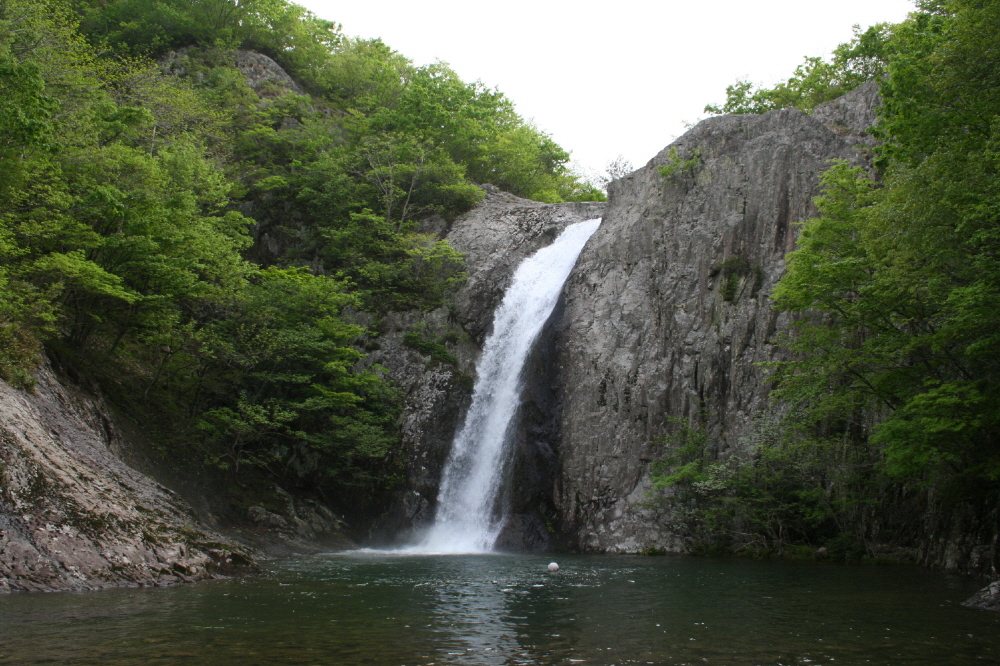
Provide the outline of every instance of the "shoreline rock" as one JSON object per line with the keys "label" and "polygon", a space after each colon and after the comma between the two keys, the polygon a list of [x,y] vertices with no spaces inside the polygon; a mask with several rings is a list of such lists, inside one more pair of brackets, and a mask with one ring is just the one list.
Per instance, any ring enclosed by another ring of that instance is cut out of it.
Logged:
{"label": "shoreline rock", "polygon": [[114,451],[125,444],[110,412],[99,397],[58,377],[47,362],[34,373],[37,383],[33,392],[18,390],[0,381],[0,592],[29,591],[88,590],[116,587],[165,586],[258,570],[251,549],[204,527],[192,509],[175,493],[124,463]]}
{"label": "shoreline rock", "polygon": [[966,607],[1000,612],[1000,579],[988,585],[967,600],[960,604]]}

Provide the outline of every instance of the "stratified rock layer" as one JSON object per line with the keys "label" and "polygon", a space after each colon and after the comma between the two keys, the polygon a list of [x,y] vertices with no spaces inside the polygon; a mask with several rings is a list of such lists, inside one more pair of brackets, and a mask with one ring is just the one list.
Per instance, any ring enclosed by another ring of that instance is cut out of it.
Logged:
{"label": "stratified rock layer", "polygon": [[776,334],[787,329],[787,317],[772,310],[769,294],[783,272],[785,254],[794,247],[798,224],[815,215],[820,176],[835,158],[862,164],[862,154],[853,146],[868,147],[863,130],[874,122],[877,93],[870,84],[818,110],[811,116],[792,108],[759,115],[722,116],[703,121],[639,170],[611,184],[605,220],[584,251],[566,286],[566,305],[558,343],[562,405],[560,428],[561,469],[555,497],[564,527],[574,538],[576,548],[588,551],[636,551],[651,547],[682,551],[686,546],[669,521],[647,505],[649,463],[659,455],[658,442],[671,417],[702,423],[723,454],[747,439],[754,420],[766,410],[769,387],[760,363],[777,359]]}
{"label": "stratified rock layer", "polygon": [[201,528],[195,515],[179,497],[122,462],[115,450],[124,444],[105,405],[90,393],[60,382],[47,364],[36,373],[38,382],[35,392],[20,391],[0,381],[0,592],[96,589],[117,586],[168,585],[254,569],[246,549]]}

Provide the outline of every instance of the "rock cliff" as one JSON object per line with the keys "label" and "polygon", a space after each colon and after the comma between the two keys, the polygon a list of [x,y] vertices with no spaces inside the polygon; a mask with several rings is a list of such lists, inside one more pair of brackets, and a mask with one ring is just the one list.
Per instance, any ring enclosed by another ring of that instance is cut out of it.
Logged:
{"label": "rock cliff", "polygon": [[767,407],[768,383],[759,364],[779,358],[774,339],[788,324],[787,317],[772,311],[769,294],[784,270],[784,255],[794,247],[798,224],[814,215],[820,175],[835,158],[862,164],[870,139],[863,130],[874,123],[878,92],[871,83],[808,114],[792,108],[759,115],[720,116],[703,121],[637,171],[611,183],[604,221],[582,254],[565,290],[565,309],[557,340],[562,409],[559,423],[561,466],[555,494],[563,525],[581,551],[636,551],[651,547],[682,551],[686,544],[670,529],[670,522],[646,504],[649,462],[658,457],[657,439],[665,433],[670,416],[703,423],[724,456],[727,449],[740,446]]}
{"label": "rock cliff", "polygon": [[33,392],[20,391],[0,381],[0,592],[96,589],[117,586],[162,586],[255,569],[248,549],[204,528],[190,507],[174,493],[124,463],[119,455],[126,443],[105,404],[93,393],[59,379],[48,364],[36,371],[37,385]]}
{"label": "rock cliff", "polygon": [[[814,216],[820,176],[835,159],[868,166],[875,140],[864,131],[875,123],[880,96],[873,81],[806,114],[791,108],[761,115],[723,116],[703,121],[637,171],[611,184],[603,223],[584,250],[564,289],[565,307],[556,338],[559,393],[559,474],[554,493],[561,526],[573,547],[585,551],[687,550],[688,545],[671,517],[649,501],[649,466],[662,455],[660,442],[674,418],[704,427],[720,458],[747,447],[756,429],[775,416],[767,398],[772,387],[761,364],[785,358],[775,343],[789,328],[789,316],[774,311],[769,295],[785,268],[785,254],[794,248],[799,224]],[[966,504],[945,508],[931,491],[890,498],[870,516],[879,552],[937,567],[973,574],[995,574],[1000,564],[997,508]]]}
{"label": "rock cliff", "polygon": [[[521,261],[549,243],[569,224],[602,216],[604,203],[544,204],[519,198],[486,185],[486,197],[474,210],[436,231],[464,255],[468,278],[456,295],[452,306],[429,313],[401,313],[390,315],[381,323],[381,332],[366,362],[384,365],[402,390],[406,401],[401,424],[407,483],[397,495],[388,513],[372,528],[373,543],[404,543],[433,518],[441,473],[457,426],[470,402],[476,359],[492,323],[492,316]],[[510,526],[503,538],[508,549],[533,550],[548,547],[551,534],[545,523],[553,511],[551,486],[558,467],[555,444],[552,362],[555,355],[536,352],[528,374],[534,378],[527,396],[515,452]],[[438,345],[453,358],[437,358],[413,345],[414,333],[423,341]],[[544,334],[539,350],[551,344],[551,335]],[[547,385],[539,378],[548,376]]]}

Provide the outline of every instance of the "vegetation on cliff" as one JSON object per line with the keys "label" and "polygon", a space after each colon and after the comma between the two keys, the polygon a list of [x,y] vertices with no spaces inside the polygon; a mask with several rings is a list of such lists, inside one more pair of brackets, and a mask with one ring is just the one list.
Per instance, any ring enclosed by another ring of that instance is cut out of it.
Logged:
{"label": "vegetation on cliff", "polygon": [[[399,396],[380,368],[359,369],[357,340],[365,331],[345,318],[345,310],[434,309],[463,276],[462,258],[445,243],[417,231],[426,216],[455,217],[483,196],[474,183],[490,182],[517,194],[546,201],[591,199],[602,194],[567,171],[568,153],[518,115],[506,96],[479,83],[467,84],[443,64],[417,66],[379,41],[347,38],[339,27],[283,0],[158,0],[0,0],[0,376],[26,387],[43,347],[99,381],[113,402],[154,431],[172,457],[223,468],[239,482],[260,474],[360,510],[394,481]],[[252,244],[253,230],[267,232],[270,250]],[[272,57],[292,76],[291,80],[260,53]]]}
{"label": "vegetation on cliff", "polygon": [[826,543],[843,556],[861,556],[874,541],[902,543],[948,526],[948,515],[974,516],[967,528],[996,517],[1000,476],[1000,233],[1000,55],[996,50],[1000,5],[974,0],[926,1],[903,24],[874,27],[837,49],[831,62],[811,59],[785,84],[752,92],[743,81],[729,88],[725,111],[757,113],[790,104],[806,109],[875,75],[880,76],[883,104],[874,134],[881,140],[872,170],[836,163],[823,177],[824,194],[817,200],[820,216],[803,224],[797,250],[788,257],[788,271],[773,294],[778,308],[796,314],[795,328],[783,341],[796,360],[775,364],[776,400],[782,416],[760,425],[753,446],[743,456],[720,462],[709,461],[697,432],[681,428],[669,447],[673,452],[654,477],[661,486],[673,486],[675,497],[697,506],[691,522],[706,544],[737,531],[739,546],[789,552],[797,545]]}

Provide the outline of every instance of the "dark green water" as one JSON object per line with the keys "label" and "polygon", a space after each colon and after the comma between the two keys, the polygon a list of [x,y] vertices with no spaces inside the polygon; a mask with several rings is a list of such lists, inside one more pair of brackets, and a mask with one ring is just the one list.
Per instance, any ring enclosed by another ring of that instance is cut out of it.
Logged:
{"label": "dark green water", "polygon": [[699,664],[723,665],[878,664],[893,665],[1000,664],[1000,614],[962,608],[957,604],[980,586],[977,581],[906,567],[864,567],[671,557],[561,556],[558,574],[546,573],[547,556],[407,556],[363,553],[301,557],[280,563],[269,575],[168,589],[114,590],[93,593],[9,596],[0,599],[0,664],[62,663],[115,665],[120,664],[468,664]]}

